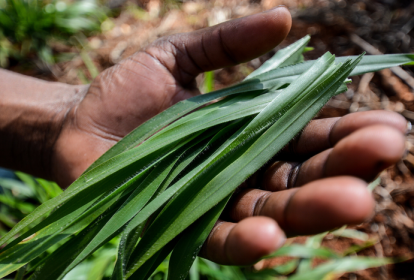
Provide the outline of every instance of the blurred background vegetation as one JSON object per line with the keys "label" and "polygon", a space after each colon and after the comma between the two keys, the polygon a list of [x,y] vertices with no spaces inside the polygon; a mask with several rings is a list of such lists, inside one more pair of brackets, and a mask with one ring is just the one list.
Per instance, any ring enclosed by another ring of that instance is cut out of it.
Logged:
{"label": "blurred background vegetation", "polygon": [[[414,52],[414,2],[410,0],[213,0],[182,1],[170,0],[82,0],[78,1],[18,0],[0,0],[0,67],[46,80],[77,84],[88,83],[102,71],[142,48],[159,37],[180,32],[186,32],[262,11],[281,4],[286,5],[292,13],[294,21],[291,33],[281,47],[285,46],[307,34],[312,34],[311,46],[315,49],[305,54],[306,59],[313,59],[328,51],[341,56],[359,54],[363,51],[375,50],[384,53]],[[373,191],[377,204],[372,221],[354,227],[310,237],[298,237],[289,239],[285,255],[247,268],[220,266],[198,257],[191,271],[188,279],[310,279],[311,270],[316,279],[414,279],[414,262],[409,261],[367,270],[360,269],[381,264],[380,257],[400,257],[412,260],[414,248],[414,135],[410,133],[407,138],[408,155],[398,164],[382,173],[377,186]],[[403,115],[407,120],[414,121],[414,88],[412,68],[402,68],[406,76],[386,70],[374,75],[368,73],[362,77],[355,77],[347,93],[338,96],[329,102],[319,117],[341,116],[353,112],[380,109],[394,111]],[[0,236],[41,203],[59,194],[62,190],[54,183],[22,173],[0,169]],[[114,239],[67,275],[65,280],[109,279],[110,272],[113,267],[118,240]],[[197,79],[200,89],[204,92],[222,88],[241,80],[259,66],[279,48],[251,62],[207,73]],[[166,279],[167,260],[156,271],[152,279]],[[37,266],[35,261],[26,269],[33,269]],[[357,259],[367,255],[372,259]],[[10,276],[19,279],[18,274]]]}
{"label": "blurred background vegetation", "polygon": [[91,0],[69,3],[62,1],[54,1],[32,0],[25,1],[19,0],[0,0],[0,66],[7,67],[10,59],[15,60],[19,63],[23,63],[26,60],[33,59],[48,65],[53,64],[59,60],[59,56],[53,53],[51,47],[54,43],[71,44],[71,36],[81,33],[87,35],[98,34],[101,30],[100,26],[102,22],[106,17],[107,9]]}

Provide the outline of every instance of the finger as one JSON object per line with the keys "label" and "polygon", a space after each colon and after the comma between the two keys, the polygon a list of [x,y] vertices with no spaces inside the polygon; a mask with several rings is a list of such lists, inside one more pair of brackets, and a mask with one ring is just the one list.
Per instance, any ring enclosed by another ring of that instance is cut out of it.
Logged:
{"label": "finger", "polygon": [[273,252],[277,249],[282,246],[286,238],[283,232],[278,226],[274,220],[266,217],[251,217],[236,224],[234,223],[220,221],[216,224],[205,243],[200,253],[201,256],[217,263],[228,265],[247,265],[252,264],[261,258]]}
{"label": "finger", "polygon": [[238,64],[255,58],[269,51],[279,44],[287,35],[291,27],[291,17],[289,11],[284,7],[277,7],[277,8],[261,13],[233,20],[214,26],[193,32],[174,35],[160,39],[146,49],[146,52],[161,62],[174,76],[180,83],[184,85],[190,82],[200,73],[211,70]]}
{"label": "finger", "polygon": [[391,127],[383,125],[377,125],[364,128],[355,132],[338,142],[334,148],[325,151],[314,156],[301,164],[289,162],[288,163],[278,162],[272,165],[265,173],[261,187],[267,190],[276,191],[299,186],[318,179],[342,175],[351,175],[369,181],[373,179],[383,170],[399,161],[402,157],[405,151],[405,139],[403,134],[399,131]]}
{"label": "finger", "polygon": [[301,157],[308,157],[327,149],[331,148],[342,139],[354,132],[362,128],[373,125],[386,125],[394,128],[402,133],[406,133],[407,129],[407,121],[399,114],[392,112],[379,110],[375,111],[360,112],[349,114],[341,118],[336,118],[322,119],[311,121],[298,137],[289,143],[279,155],[286,156],[298,155]]}
{"label": "finger", "polygon": [[226,211],[229,218],[233,221],[237,222],[252,216],[266,216],[275,220],[287,235],[302,235],[313,234],[332,229],[347,224],[357,224],[363,222],[372,215],[374,204],[373,197],[366,187],[366,183],[356,178],[355,177],[342,177],[328,178],[312,182],[302,187],[273,193],[268,191],[253,189],[249,189],[242,192],[232,199]]}

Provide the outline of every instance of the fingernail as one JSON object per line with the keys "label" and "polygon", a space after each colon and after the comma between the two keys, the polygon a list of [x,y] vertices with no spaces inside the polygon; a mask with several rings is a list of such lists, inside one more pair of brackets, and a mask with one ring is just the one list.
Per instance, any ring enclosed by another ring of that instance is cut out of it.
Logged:
{"label": "fingernail", "polygon": [[412,125],[410,121],[407,121],[406,134],[406,135],[410,133],[412,129]]}

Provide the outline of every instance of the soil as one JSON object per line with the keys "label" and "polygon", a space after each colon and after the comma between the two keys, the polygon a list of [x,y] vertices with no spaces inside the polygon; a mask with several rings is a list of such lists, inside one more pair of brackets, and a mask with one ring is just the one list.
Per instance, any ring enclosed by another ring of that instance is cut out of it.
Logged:
{"label": "soil", "polygon": [[[414,53],[414,1],[380,0],[347,1],[341,0],[275,0],[249,1],[245,0],[187,1],[178,5],[171,1],[160,2],[156,0],[151,1],[121,2],[112,5],[123,7],[116,18],[105,22],[108,30],[97,36],[83,39],[83,51],[87,51],[97,69],[102,71],[134,53],[161,36],[198,29],[230,19],[244,16],[262,11],[281,4],[286,5],[291,11],[294,19],[291,33],[283,43],[273,51],[285,46],[308,34],[312,35],[310,46],[315,47],[314,51],[305,54],[306,59],[315,59],[328,50],[339,56],[356,55],[373,48],[382,53]],[[379,241],[376,245],[363,251],[358,255],[397,257],[403,257],[411,260],[394,265],[342,275],[339,279],[414,279],[414,262],[412,258],[414,250],[414,133],[410,131],[407,137],[408,154],[396,165],[380,174],[381,184],[373,191],[377,202],[374,217],[368,222],[352,227],[367,233],[372,238]],[[319,117],[328,117],[341,116],[353,112],[380,109],[394,111],[403,115],[408,121],[414,121],[414,88],[409,79],[402,79],[389,70],[385,70],[378,73],[355,77],[347,92],[332,99],[322,111]],[[69,61],[59,63],[51,67],[36,68],[12,66],[12,70],[45,79],[74,84],[80,84],[93,79],[79,54],[82,48],[72,48],[55,44],[55,52],[73,52],[77,55]],[[219,89],[239,81],[273,54],[272,52],[250,62],[238,66],[215,71],[215,88]],[[322,243],[338,252],[342,252],[354,244],[358,244],[357,240],[328,236]],[[413,77],[414,68],[403,67],[403,72]],[[303,243],[307,237],[299,237],[291,241]],[[271,264],[281,263],[284,259],[276,259]]]}

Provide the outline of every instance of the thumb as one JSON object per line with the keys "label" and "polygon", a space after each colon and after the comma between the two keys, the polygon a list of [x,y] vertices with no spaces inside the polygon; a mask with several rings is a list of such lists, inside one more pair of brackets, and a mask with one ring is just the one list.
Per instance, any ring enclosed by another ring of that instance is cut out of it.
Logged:
{"label": "thumb", "polygon": [[148,47],[145,51],[160,62],[164,66],[169,70],[174,77],[181,85],[185,86],[192,82],[197,75],[203,72],[238,64],[255,58],[271,50],[285,39],[290,30],[292,22],[291,16],[287,8],[281,6],[264,12],[233,20],[211,27],[188,33],[177,34],[159,39]]}

